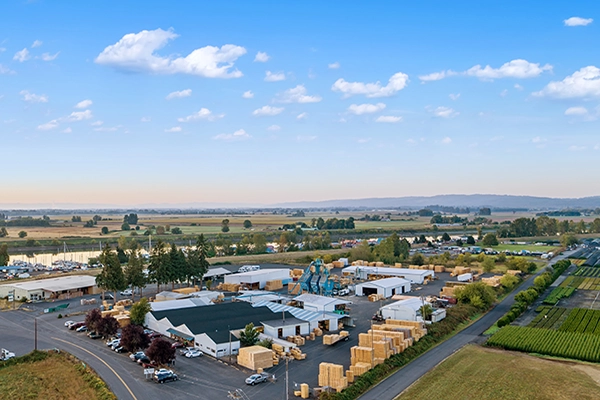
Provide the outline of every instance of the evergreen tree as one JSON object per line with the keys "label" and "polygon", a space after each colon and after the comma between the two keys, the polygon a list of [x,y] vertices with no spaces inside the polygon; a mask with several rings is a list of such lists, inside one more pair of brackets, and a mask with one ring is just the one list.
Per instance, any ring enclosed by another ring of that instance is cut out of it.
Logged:
{"label": "evergreen tree", "polygon": [[128,262],[124,270],[125,278],[127,283],[132,289],[132,301],[135,297],[135,288],[140,288],[140,295],[147,282],[147,278],[143,271],[144,269],[144,265],[143,260],[139,253],[137,249],[129,251]]}
{"label": "evergreen tree", "polygon": [[127,288],[127,283],[121,265],[117,256],[107,243],[103,248],[102,252],[98,258],[103,267],[102,271],[96,278],[96,285],[103,290],[115,292],[115,299],[116,301],[118,291],[121,291]]}

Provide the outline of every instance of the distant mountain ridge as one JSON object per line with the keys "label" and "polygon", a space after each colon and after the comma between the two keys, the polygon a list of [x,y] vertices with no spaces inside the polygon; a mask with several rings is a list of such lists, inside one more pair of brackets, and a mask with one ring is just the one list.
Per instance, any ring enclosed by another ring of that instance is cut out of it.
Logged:
{"label": "distant mountain ridge", "polygon": [[600,196],[577,198],[555,198],[528,196],[475,194],[471,195],[450,194],[446,195],[394,197],[390,198],[372,198],[339,200],[292,202],[277,204],[272,207],[293,208],[334,208],[338,207],[357,208],[418,208],[436,205],[440,206],[477,208],[481,207],[517,209],[541,210],[575,208],[593,208],[600,207]]}

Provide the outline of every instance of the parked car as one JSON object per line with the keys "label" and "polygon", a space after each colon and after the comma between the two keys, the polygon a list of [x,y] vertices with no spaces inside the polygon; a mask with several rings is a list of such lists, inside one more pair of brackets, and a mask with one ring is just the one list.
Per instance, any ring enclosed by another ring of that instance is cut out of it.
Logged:
{"label": "parked car", "polygon": [[119,353],[123,353],[127,351],[124,347],[119,345],[115,349],[114,347],[115,352]]}
{"label": "parked car", "polygon": [[132,296],[133,292],[131,289],[127,289],[125,290],[120,292],[120,295],[125,296]]}
{"label": "parked car", "polygon": [[114,338],[107,341],[106,344],[109,347],[114,347],[114,345],[119,345],[120,343],[120,339],[116,338]]}
{"label": "parked car", "polygon": [[176,381],[178,380],[178,376],[171,370],[165,370],[161,369],[154,374],[153,379],[156,382],[161,384],[165,382],[172,381]]}
{"label": "parked car", "polygon": [[0,350],[0,361],[5,361],[15,357],[15,353],[9,351],[3,348],[1,349]]}
{"label": "parked car", "polygon": [[248,385],[254,385],[260,383],[267,382],[268,377],[269,375],[265,373],[261,373],[263,374],[254,374],[249,377],[244,382]]}
{"label": "parked car", "polygon": [[75,330],[81,327],[81,326],[85,326],[85,323],[83,322],[79,322],[71,325],[69,327],[70,330]]}
{"label": "parked car", "polygon": [[339,290],[334,290],[333,293],[334,295],[341,296],[346,296],[350,294],[350,290],[348,288],[344,288]]}
{"label": "parked car", "polygon": [[92,339],[97,339],[102,338],[102,335],[99,334],[95,332],[90,332],[86,335]]}
{"label": "parked car", "polygon": [[181,342],[175,342],[171,345],[172,347],[173,348],[180,348],[184,346]]}
{"label": "parked car", "polygon": [[152,361],[145,355],[136,360],[138,364],[146,363],[150,363]]}
{"label": "parked car", "polygon": [[68,328],[72,325],[76,323],[73,321],[69,321],[71,320],[67,321],[64,324],[64,326]]}
{"label": "parked car", "polygon": [[143,351],[139,351],[137,352],[132,354],[128,357],[133,361],[136,361],[141,358],[146,356],[144,352]]}
{"label": "parked car", "polygon": [[87,331],[87,327],[85,324],[80,326],[76,329],[76,332],[85,332]]}
{"label": "parked car", "polygon": [[187,354],[190,351],[194,350],[196,348],[192,347],[185,347],[180,350],[180,354],[183,355]]}
{"label": "parked car", "polygon": [[188,351],[185,355],[186,358],[194,358],[198,357],[203,356],[203,352],[199,350],[195,349]]}

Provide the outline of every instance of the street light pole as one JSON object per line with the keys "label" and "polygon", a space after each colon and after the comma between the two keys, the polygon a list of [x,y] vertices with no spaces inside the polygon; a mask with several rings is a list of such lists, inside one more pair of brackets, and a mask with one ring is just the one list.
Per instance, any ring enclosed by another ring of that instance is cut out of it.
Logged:
{"label": "street light pole", "polygon": [[289,383],[288,364],[289,356],[286,355],[285,358],[286,362],[286,366],[285,385],[285,389],[286,393],[285,399],[288,400],[289,400],[289,386],[288,388]]}

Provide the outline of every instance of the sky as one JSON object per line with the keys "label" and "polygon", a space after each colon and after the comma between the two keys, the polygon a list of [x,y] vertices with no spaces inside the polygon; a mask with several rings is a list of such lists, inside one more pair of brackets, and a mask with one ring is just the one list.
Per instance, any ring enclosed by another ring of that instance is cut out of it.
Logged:
{"label": "sky", "polygon": [[249,1],[195,2],[181,1],[71,2],[7,0],[0,3],[0,157],[3,167],[0,204],[4,206],[86,204],[126,205],[231,204],[255,205],[308,200],[484,193],[564,197],[599,196],[600,154],[600,63],[597,40],[600,35],[600,3],[584,1],[561,2],[477,1],[443,2]]}

